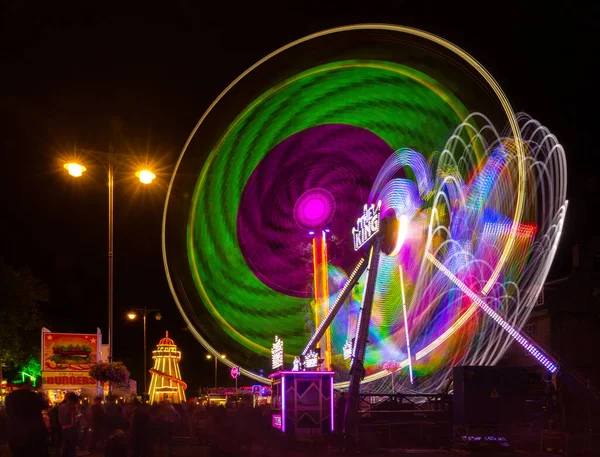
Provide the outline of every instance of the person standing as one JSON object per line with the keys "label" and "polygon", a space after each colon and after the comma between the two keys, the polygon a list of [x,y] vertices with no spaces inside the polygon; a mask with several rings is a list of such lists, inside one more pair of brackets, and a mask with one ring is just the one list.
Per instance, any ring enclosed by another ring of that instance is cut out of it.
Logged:
{"label": "person standing", "polygon": [[93,402],[90,408],[91,437],[88,449],[89,452],[94,452],[96,449],[99,442],[103,444],[104,438],[104,430],[105,426],[104,422],[105,418],[105,414],[102,402],[102,398],[98,396],[94,398]]}
{"label": "person standing", "polygon": [[6,405],[8,436],[9,447],[14,457],[28,456],[33,457],[46,457],[48,454],[48,437],[47,430],[44,423],[42,412],[47,406],[41,397],[31,390],[31,383],[27,381],[22,384],[18,390],[13,392],[6,397]]}
{"label": "person standing", "polygon": [[165,449],[168,457],[171,457],[172,453],[172,443],[174,427],[180,421],[180,415],[170,402],[165,402],[160,404],[158,415],[159,441],[159,452],[165,453]]}
{"label": "person standing", "polygon": [[65,401],[59,408],[58,414],[59,418],[59,422],[61,426],[62,436],[61,457],[77,457],[78,431],[78,412],[79,397],[73,392],[68,392],[65,396]]}
{"label": "person standing", "polygon": [[132,457],[150,457],[151,453],[150,428],[149,409],[147,405],[142,403],[136,397],[133,402],[134,408],[132,416],[130,433],[131,437]]}
{"label": "person standing", "polygon": [[121,406],[117,403],[117,397],[113,395],[109,395],[105,407],[105,414],[104,418],[105,432],[107,437],[117,430],[123,430],[124,426],[124,421],[123,410]]}

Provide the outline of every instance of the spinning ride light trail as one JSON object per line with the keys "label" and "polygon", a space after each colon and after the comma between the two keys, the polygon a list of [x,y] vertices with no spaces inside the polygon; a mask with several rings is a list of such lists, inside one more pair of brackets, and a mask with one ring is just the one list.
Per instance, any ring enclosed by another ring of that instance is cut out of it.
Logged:
{"label": "spinning ride light trail", "polygon": [[545,355],[542,350],[532,343],[513,327],[509,324],[502,317],[486,304],[484,300],[476,294],[469,288],[447,268],[436,259],[431,253],[426,253],[427,258],[470,298],[476,304],[515,339],[525,349],[547,368],[551,373],[555,373],[558,369],[558,365]]}
{"label": "spinning ride light trail", "polygon": [[[404,284],[402,267],[399,266],[400,277],[401,291],[402,303],[404,322],[404,326],[406,338],[407,358],[409,371],[409,375],[411,384],[413,383],[413,373],[412,368],[410,344],[408,323],[407,316],[406,304],[404,288]],[[399,235],[400,240],[401,235]]]}
{"label": "spinning ride light trail", "polygon": [[[268,380],[257,371],[268,355],[275,328],[287,346],[286,363],[320,345],[325,351],[326,364],[336,371],[337,388],[349,387],[343,349],[357,329],[369,327],[364,360],[364,379],[375,392],[388,390],[390,374],[384,368],[385,361],[399,361],[398,389],[408,392],[437,392],[446,383],[454,364],[496,364],[527,319],[554,257],[566,210],[566,164],[562,147],[545,127],[523,115],[516,115],[496,82],[473,58],[447,41],[414,29],[383,25],[364,25],[328,30],[290,44],[263,59],[232,83],[201,118],[179,159],[169,188],[163,221],[163,255],[169,285],[191,333],[213,354],[218,347],[247,360],[240,373],[264,382]],[[376,278],[364,274],[369,258],[367,246],[354,253],[352,235],[348,230],[359,208],[382,201],[381,216],[397,220],[398,236],[385,249],[373,268],[380,270]],[[466,288],[479,297],[491,312],[477,313],[480,304],[459,287],[447,290],[449,276],[433,265],[426,253],[430,253]],[[369,322],[361,323],[366,283],[373,282],[373,307]],[[306,50],[320,47],[323,52],[317,63]],[[474,111],[480,106],[495,122]],[[224,364],[239,365],[239,360],[224,360]],[[475,71],[467,77],[463,64]],[[500,133],[495,125],[509,125]],[[184,176],[198,176],[192,184]],[[383,60],[368,60],[370,54]]]}

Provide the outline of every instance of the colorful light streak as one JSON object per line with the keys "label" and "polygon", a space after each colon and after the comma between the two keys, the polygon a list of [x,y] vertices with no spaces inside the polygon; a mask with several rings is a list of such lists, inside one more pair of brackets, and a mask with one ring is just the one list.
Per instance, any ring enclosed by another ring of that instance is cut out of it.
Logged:
{"label": "colorful light streak", "polygon": [[484,300],[476,294],[469,288],[447,268],[430,253],[426,253],[427,258],[469,297],[475,303],[487,314],[514,338],[525,349],[547,368],[551,373],[555,373],[558,369],[558,365],[550,359],[539,349],[521,334],[496,312],[486,304]]}
{"label": "colorful light streak", "polygon": [[412,385],[413,382],[413,376],[410,345],[408,323],[406,305],[405,295],[404,288],[404,283],[402,267],[399,265],[400,278],[401,290],[402,304],[404,320],[404,326],[406,341],[407,358],[408,362],[410,381]]}
{"label": "colorful light streak", "polygon": [[325,319],[321,323],[309,341],[302,353],[304,355],[311,350],[316,341],[322,336],[321,332],[330,325],[335,315],[338,311],[340,306],[345,300],[351,288],[354,287],[356,279],[363,273],[365,268],[366,268],[365,259],[360,259],[352,273],[338,294]]}
{"label": "colorful light streak", "polygon": [[[400,220],[407,220],[405,240],[393,249],[391,258],[381,258],[367,354],[367,382],[383,378],[382,361],[396,359],[409,368],[405,389],[414,369],[420,391],[434,391],[444,384],[453,363],[494,364],[514,339],[502,326],[489,325],[466,294],[444,289],[446,275],[434,269],[424,254],[431,251],[469,290],[481,290],[492,310],[512,310],[504,322],[518,329],[529,316],[531,302],[543,283],[555,253],[566,210],[566,164],[562,147],[544,126],[524,116],[515,116],[506,98],[492,77],[467,54],[445,41],[422,32],[390,26],[366,26],[375,29],[413,34],[452,51],[476,70],[497,96],[510,127],[504,138],[482,114],[469,115],[451,93],[425,74],[393,63],[372,61],[332,62],[291,76],[252,101],[211,148],[195,149],[196,138],[202,138],[203,121],[219,101],[249,73],[278,54],[303,43],[303,39],[268,56],[235,81],[206,112],[186,146],[188,153],[210,154],[192,195],[188,232],[188,257],[195,290],[188,290],[169,269],[165,236],[169,196],[163,221],[163,250],[169,285],[192,333],[207,347],[212,347],[196,328],[199,320],[180,299],[199,295],[202,303],[190,303],[202,317],[203,327],[214,338],[268,357],[269,325],[275,321],[295,354],[302,348],[307,274],[296,249],[285,250],[307,234],[286,222],[300,194],[314,188],[324,188],[336,199],[334,225],[357,207],[344,208],[344,201],[358,202],[362,184],[374,182],[369,202],[382,198],[384,210],[393,209]],[[294,165],[294,159],[306,164],[306,152],[328,138],[326,150],[340,149],[336,157],[319,149],[320,161],[310,162],[310,173]],[[342,328],[334,334],[345,335],[359,299],[353,299],[333,325]],[[341,270],[350,271],[358,257],[338,255]],[[306,39],[362,30],[359,26],[325,32]],[[316,325],[318,334],[329,316],[343,303],[334,300],[325,319]],[[484,216],[490,207],[505,219],[490,221]],[[280,167],[282,180],[267,180],[276,164]],[[356,165],[362,172],[360,181],[349,172]],[[332,345],[340,355],[345,339]],[[256,373],[242,369],[242,373],[263,380]],[[366,279],[358,280],[357,296]],[[446,132],[458,124],[449,139]],[[369,164],[378,163],[375,175]],[[311,216],[322,207],[308,209]],[[333,227],[336,237],[344,231]],[[410,145],[415,149],[392,150]],[[183,152],[175,168],[182,166]],[[425,129],[420,118],[429,120]],[[209,221],[205,214],[217,215]],[[177,177],[175,172],[168,193]],[[226,252],[226,263],[219,257]],[[367,160],[367,151],[375,151]]]}

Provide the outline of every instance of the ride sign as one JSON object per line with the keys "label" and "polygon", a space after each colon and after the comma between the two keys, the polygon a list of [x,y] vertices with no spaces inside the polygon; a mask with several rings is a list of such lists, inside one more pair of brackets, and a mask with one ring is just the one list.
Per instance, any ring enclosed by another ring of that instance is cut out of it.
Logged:
{"label": "ride sign", "polygon": [[317,352],[313,350],[310,350],[306,355],[304,359],[304,368],[307,369],[315,369],[318,367],[319,359],[319,352]]}
{"label": "ride sign", "polygon": [[233,366],[231,369],[230,374],[233,379],[237,379],[240,373],[239,367],[237,366]]}
{"label": "ride sign", "polygon": [[272,352],[272,369],[275,370],[279,368],[283,368],[284,360],[284,351],[283,340],[279,339],[279,337],[275,335],[275,341],[272,347],[271,354]]}
{"label": "ride sign", "polygon": [[373,236],[379,232],[381,207],[382,203],[380,199],[376,206],[373,202],[370,207],[365,203],[363,210],[363,215],[357,219],[357,226],[352,228],[352,232],[354,244],[354,249],[357,250],[370,240]]}

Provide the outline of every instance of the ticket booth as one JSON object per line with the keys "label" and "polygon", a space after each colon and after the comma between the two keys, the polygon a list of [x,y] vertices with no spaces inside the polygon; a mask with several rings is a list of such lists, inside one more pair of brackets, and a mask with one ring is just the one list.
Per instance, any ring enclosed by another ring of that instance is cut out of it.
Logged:
{"label": "ticket booth", "polygon": [[280,371],[269,376],[272,382],[271,391],[272,426],[284,433],[298,436],[309,435],[320,435],[332,433],[334,426],[334,389],[333,380],[334,372],[324,371]]}

